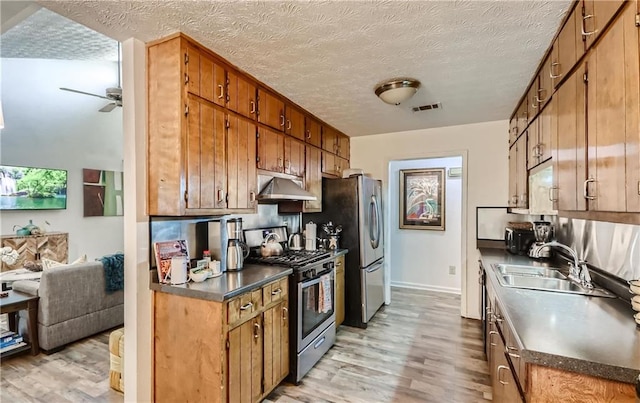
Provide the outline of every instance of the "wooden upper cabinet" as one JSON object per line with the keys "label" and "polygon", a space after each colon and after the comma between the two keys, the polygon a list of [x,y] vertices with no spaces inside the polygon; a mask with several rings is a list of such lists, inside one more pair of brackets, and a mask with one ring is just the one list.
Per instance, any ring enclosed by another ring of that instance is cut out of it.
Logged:
{"label": "wooden upper cabinet", "polygon": [[509,145],[513,144],[518,135],[517,118],[517,110],[515,115],[511,117],[509,124],[509,134],[508,139]]}
{"label": "wooden upper cabinet", "polygon": [[226,79],[225,68],[210,55],[203,51],[192,45],[188,45],[186,51],[185,63],[187,67],[187,72],[185,78],[188,92],[219,105],[224,106],[226,102]]}
{"label": "wooden upper cabinet", "polygon": [[304,141],[305,139],[305,117],[303,113],[297,108],[290,105],[285,105],[285,133],[298,139]]}
{"label": "wooden upper cabinet", "polygon": [[520,104],[517,110],[517,126],[518,130],[517,131],[519,135],[525,131],[528,124],[528,114],[527,97],[525,97]]}
{"label": "wooden upper cabinet", "polygon": [[257,115],[257,104],[256,100],[257,94],[257,87],[255,83],[241,74],[231,69],[227,73],[227,107],[231,110],[252,119],[256,119]]}
{"label": "wooden upper cabinet", "polygon": [[605,27],[611,20],[614,15],[620,8],[624,2],[623,0],[582,0],[581,3],[583,6],[583,12],[581,24],[582,26],[582,34],[585,40],[587,49],[591,46],[598,37],[602,34]]}
{"label": "wooden upper cabinet", "polygon": [[320,123],[315,119],[309,116],[305,116],[305,139],[306,143],[310,144],[316,147],[321,147],[322,143],[322,127]]}
{"label": "wooden upper cabinet", "polygon": [[580,2],[573,10],[559,33],[553,46],[552,61],[550,66],[553,77],[553,84],[556,89],[560,81],[564,79],[576,63],[579,58],[584,54],[584,44],[581,32],[582,22],[582,6]]}
{"label": "wooden upper cabinet", "polygon": [[518,178],[517,173],[517,148],[515,144],[509,149],[509,183],[508,187],[509,191],[508,207],[516,207],[518,203],[518,197],[517,182]]}
{"label": "wooden upper cabinet", "polygon": [[516,207],[521,208],[528,208],[528,195],[527,154],[527,135],[522,135],[516,142],[516,178],[517,196]]}
{"label": "wooden upper cabinet", "polygon": [[187,193],[186,208],[199,210],[216,209],[226,208],[226,166],[225,133],[225,116],[224,112],[195,97],[189,96],[188,101],[186,148],[186,187]]}
{"label": "wooden upper cabinet", "polygon": [[538,125],[538,147],[537,152],[539,157],[539,163],[543,162],[551,158],[552,151],[551,144],[551,139],[554,135],[557,127],[556,118],[555,103],[553,98],[551,98],[548,103],[548,104],[538,117],[539,122]]}
{"label": "wooden upper cabinet", "polygon": [[539,106],[538,97],[539,81],[537,75],[528,90],[527,95],[527,109],[528,123],[530,124],[534,119],[539,112],[540,108]]}
{"label": "wooden upper cabinet", "polygon": [[540,162],[539,149],[539,144],[538,135],[540,118],[535,118],[530,124],[527,130],[527,161],[526,168],[530,169],[535,166]]}
{"label": "wooden upper cabinet", "polygon": [[[640,31],[636,25],[636,4],[629,2],[624,10],[594,48],[587,61],[587,73],[588,167],[589,179],[587,197],[589,210],[617,212],[640,212],[639,164],[640,154],[638,150],[640,122],[639,79],[639,41]],[[597,3],[594,15],[597,23]]]}
{"label": "wooden upper cabinet", "polygon": [[304,142],[295,139],[289,136],[285,136],[284,141],[284,173],[285,173],[297,176],[303,176],[305,167],[305,146]]}
{"label": "wooden upper cabinet", "polygon": [[274,172],[284,172],[284,134],[267,128],[259,127],[258,130],[258,168]]}
{"label": "wooden upper cabinet", "polygon": [[350,138],[342,133],[338,133],[336,138],[337,150],[336,154],[341,157],[345,159],[350,159]]}
{"label": "wooden upper cabinet", "polygon": [[257,129],[255,124],[248,120],[232,115],[228,115],[227,148],[227,176],[228,180],[227,187],[228,190],[227,201],[229,209],[255,209],[257,206],[256,198],[257,190],[257,176],[256,165],[257,149],[256,139]]}
{"label": "wooden upper cabinet", "polygon": [[336,154],[337,148],[337,140],[338,132],[334,129],[329,126],[324,125],[322,129],[322,149],[329,152]]}
{"label": "wooden upper cabinet", "polygon": [[333,153],[326,151],[322,151],[322,173],[327,175],[338,176],[338,167],[336,161],[337,157]]}
{"label": "wooden upper cabinet", "polygon": [[305,201],[304,208],[306,212],[319,212],[322,208],[322,165],[321,150],[318,148],[307,144],[305,154],[305,180],[306,190],[316,196],[318,200],[312,201]]}
{"label": "wooden upper cabinet", "polygon": [[585,211],[587,202],[583,196],[583,183],[585,179],[586,164],[585,99],[585,86],[583,80],[585,69],[584,63],[563,83],[554,96],[556,115],[556,130],[555,135],[552,139],[552,158],[554,169],[554,193],[552,197],[557,210],[568,211]]}
{"label": "wooden upper cabinet", "polygon": [[265,90],[258,88],[258,120],[259,122],[278,130],[285,131],[285,124],[284,103],[280,98]]}
{"label": "wooden upper cabinet", "polygon": [[552,49],[545,59],[544,63],[538,75],[539,79],[539,87],[537,97],[537,101],[539,101],[539,108],[543,108],[550,100],[552,96],[553,92],[552,79],[550,74],[553,49]]}

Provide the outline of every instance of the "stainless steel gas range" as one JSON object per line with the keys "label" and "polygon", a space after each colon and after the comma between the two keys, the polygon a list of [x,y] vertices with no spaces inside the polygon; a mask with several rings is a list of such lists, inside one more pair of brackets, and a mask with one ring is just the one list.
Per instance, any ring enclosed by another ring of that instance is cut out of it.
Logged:
{"label": "stainless steel gas range", "polygon": [[282,256],[260,257],[260,244],[266,235],[272,232],[278,233],[281,240],[288,240],[286,227],[275,227],[273,228],[249,229],[244,231],[245,239],[250,249],[250,253],[245,262],[250,263],[267,264],[291,267],[293,271],[289,283],[290,305],[289,309],[290,323],[290,372],[289,380],[297,385],[304,376],[333,345],[335,341],[335,274],[334,259],[330,252],[316,250],[312,251],[295,251],[287,249],[286,242],[282,242],[284,251]]}

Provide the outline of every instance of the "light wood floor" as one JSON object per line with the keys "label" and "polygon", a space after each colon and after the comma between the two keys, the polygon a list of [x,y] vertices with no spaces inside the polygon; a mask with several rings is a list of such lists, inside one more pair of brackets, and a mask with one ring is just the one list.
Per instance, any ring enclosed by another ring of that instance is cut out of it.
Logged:
{"label": "light wood floor", "polygon": [[372,320],[366,330],[343,326],[338,329],[336,343],[306,376],[298,386],[282,384],[266,400],[281,403],[296,402],[454,402],[466,403],[491,401],[491,389],[487,363],[484,359],[481,322],[459,317],[460,297],[451,294],[396,288],[392,288],[392,304],[381,309]]}
{"label": "light wood floor", "polygon": [[[481,327],[481,322],[459,317],[460,298],[451,294],[392,288],[392,305],[384,307],[378,312],[366,330],[342,326],[338,331],[336,344],[307,375],[299,386],[282,384],[265,401],[282,403],[297,402],[454,402],[466,403],[491,401],[491,390],[487,364],[483,357]],[[98,335],[73,344],[60,352],[48,356],[43,354],[36,356],[24,355],[3,361],[0,370],[0,402],[123,402],[123,396],[108,387],[109,360],[108,345],[108,331]]]}

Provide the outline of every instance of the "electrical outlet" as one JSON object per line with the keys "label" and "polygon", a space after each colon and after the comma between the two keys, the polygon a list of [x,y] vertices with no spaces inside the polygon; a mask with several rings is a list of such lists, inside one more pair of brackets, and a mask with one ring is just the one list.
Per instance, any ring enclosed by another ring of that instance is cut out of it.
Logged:
{"label": "electrical outlet", "polygon": [[455,275],[456,273],[456,267],[454,266],[449,266],[449,274],[451,275]]}

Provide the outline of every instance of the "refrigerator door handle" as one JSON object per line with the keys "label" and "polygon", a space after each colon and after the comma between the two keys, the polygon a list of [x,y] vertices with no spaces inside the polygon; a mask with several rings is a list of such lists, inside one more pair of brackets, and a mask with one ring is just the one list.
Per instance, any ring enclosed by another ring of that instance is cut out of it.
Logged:
{"label": "refrigerator door handle", "polygon": [[[370,240],[371,246],[375,249],[379,247],[380,234],[379,211],[379,207],[377,199],[374,194],[371,198],[369,212],[370,216],[369,221],[370,224],[369,229]],[[375,233],[374,230],[373,223],[375,223]]]}

